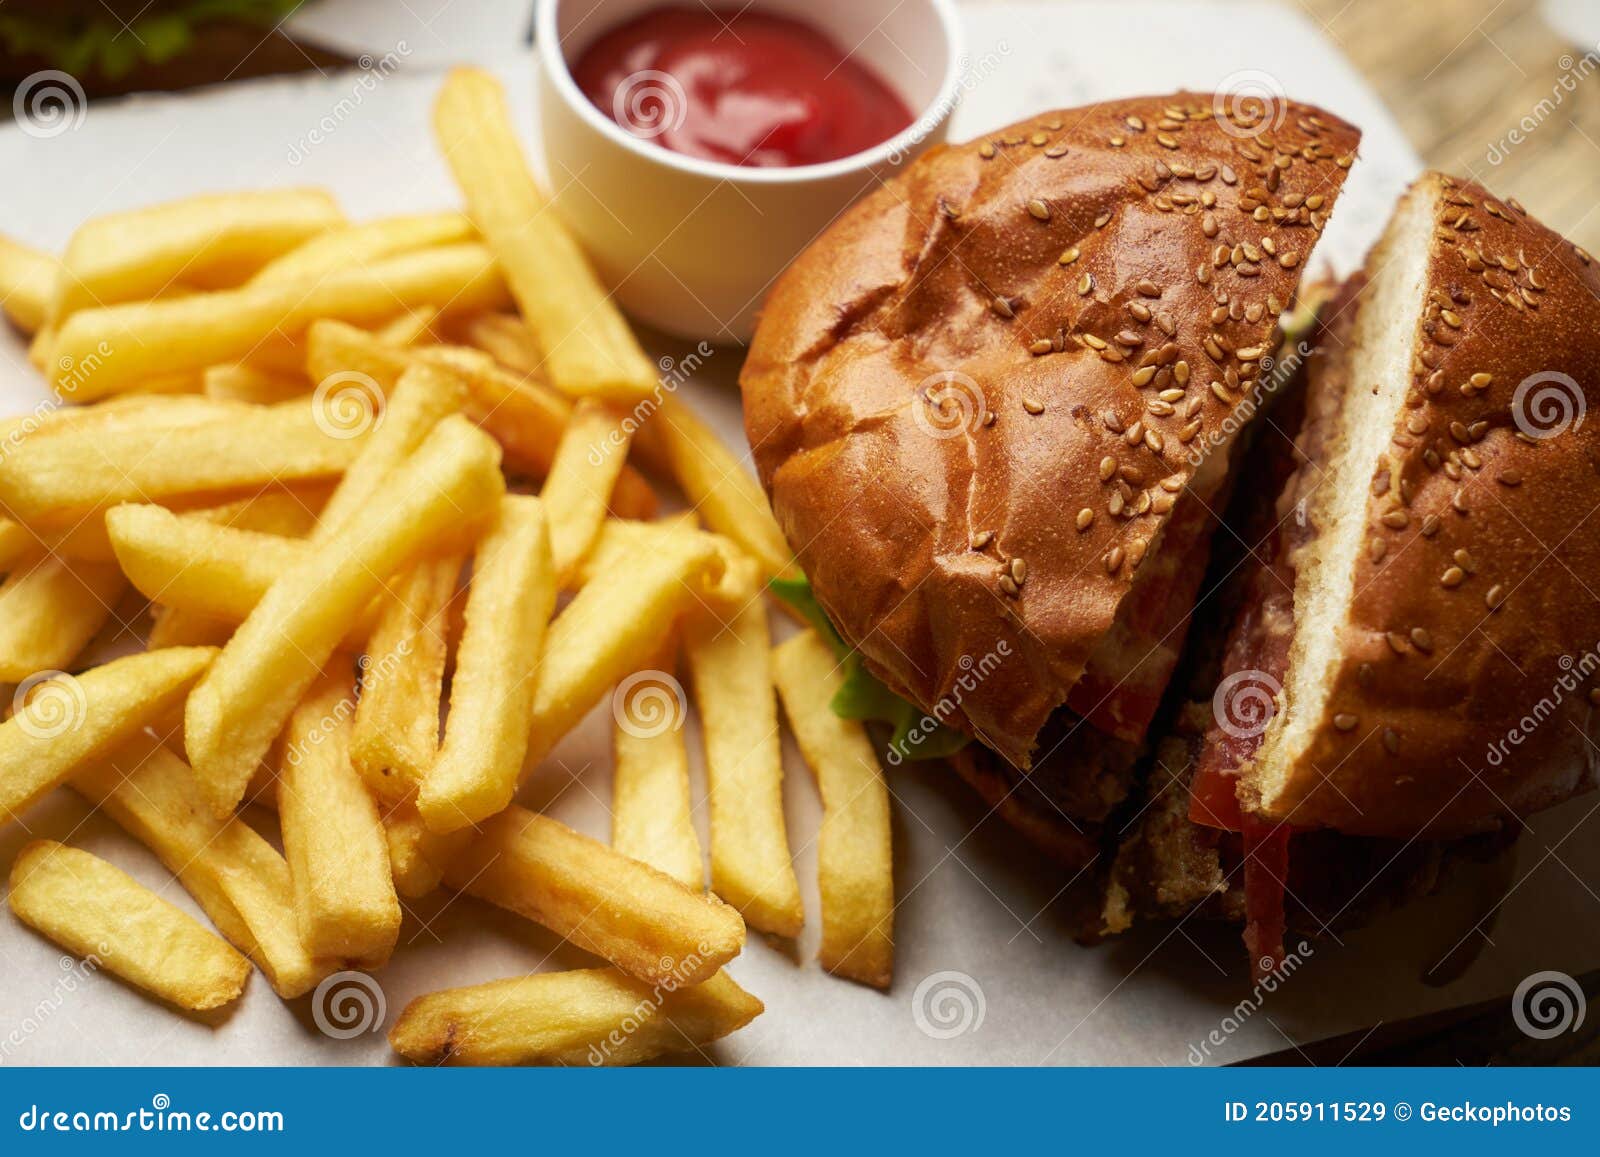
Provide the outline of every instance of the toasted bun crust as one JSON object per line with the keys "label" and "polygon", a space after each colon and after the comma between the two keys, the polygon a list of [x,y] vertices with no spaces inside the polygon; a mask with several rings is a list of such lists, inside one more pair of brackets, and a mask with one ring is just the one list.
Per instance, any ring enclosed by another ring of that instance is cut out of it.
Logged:
{"label": "toasted bun crust", "polygon": [[1316,729],[1305,752],[1270,799],[1246,787],[1243,800],[1274,818],[1377,836],[1452,835],[1488,830],[1594,785],[1600,757],[1600,420],[1590,410],[1600,402],[1600,269],[1589,255],[1475,183],[1429,173],[1407,197],[1433,197],[1433,242],[1426,263],[1426,303],[1415,339],[1410,386],[1385,455],[1369,477],[1366,534],[1346,620],[1338,632],[1341,651],[1322,709],[1301,722]]}
{"label": "toasted bun crust", "polygon": [[[1027,767],[1039,732],[1079,678],[1167,521],[1175,496],[1237,431],[1228,419],[1296,286],[1353,158],[1359,131],[1324,111],[1293,102],[1254,120],[1235,109],[1214,116],[1211,95],[1177,94],[1044,114],[963,146],[935,150],[854,206],[795,262],[771,293],[742,372],[747,431],[776,515],[830,618],[892,690],[975,735],[1019,767]],[[1004,660],[974,687],[970,667],[991,654]]]}

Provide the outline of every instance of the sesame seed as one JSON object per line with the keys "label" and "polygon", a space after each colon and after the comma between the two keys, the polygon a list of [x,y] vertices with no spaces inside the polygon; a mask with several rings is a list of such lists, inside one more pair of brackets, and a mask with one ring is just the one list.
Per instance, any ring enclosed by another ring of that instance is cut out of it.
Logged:
{"label": "sesame seed", "polygon": [[1485,601],[1487,608],[1491,611],[1497,610],[1504,603],[1507,593],[1502,584],[1496,584],[1485,594]]}
{"label": "sesame seed", "polygon": [[1044,409],[1043,403],[1036,399],[1031,397],[1023,397],[1022,402],[1023,408],[1029,413],[1035,415],[1041,414]]}
{"label": "sesame seed", "polygon": [[1136,446],[1143,440],[1144,426],[1142,420],[1135,420],[1124,435],[1125,440],[1129,446]]}
{"label": "sesame seed", "polygon": [[1015,314],[1012,304],[1005,298],[997,296],[992,303],[992,308],[995,313],[1004,318],[1009,319],[1014,318]]}
{"label": "sesame seed", "polygon": [[1157,367],[1153,364],[1136,370],[1132,376],[1132,381],[1135,386],[1141,388],[1149,384],[1157,372]]}
{"label": "sesame seed", "polygon": [[1187,445],[1197,434],[1201,427],[1201,423],[1198,419],[1188,423],[1180,429],[1179,434],[1180,443]]}
{"label": "sesame seed", "polygon": [[1086,530],[1094,521],[1094,511],[1088,507],[1083,507],[1078,513],[1076,519],[1076,527],[1079,532]]}
{"label": "sesame seed", "polygon": [[1109,574],[1115,574],[1122,565],[1124,554],[1123,549],[1119,546],[1114,546],[1104,557],[1104,566]]}
{"label": "sesame seed", "polygon": [[1369,542],[1369,558],[1372,563],[1376,564],[1384,558],[1387,550],[1387,544],[1385,540],[1379,537],[1373,537]]}
{"label": "sesame seed", "polygon": [[1137,569],[1146,554],[1148,543],[1146,539],[1137,539],[1130,546],[1128,552],[1128,560],[1130,569]]}
{"label": "sesame seed", "polygon": [[1404,655],[1407,651],[1407,640],[1405,636],[1397,632],[1386,632],[1385,639],[1391,650],[1398,654]]}
{"label": "sesame seed", "polygon": [[1096,335],[1091,333],[1086,333],[1080,336],[1084,344],[1095,350],[1103,350],[1107,348],[1107,343]]}
{"label": "sesame seed", "polygon": [[1013,580],[1009,574],[1002,574],[999,579],[998,585],[1003,593],[1010,597],[1016,597],[1020,593],[1020,589],[1017,583]]}
{"label": "sesame seed", "polygon": [[1107,455],[1102,458],[1099,465],[1099,472],[1101,481],[1108,481],[1117,471],[1117,463],[1114,457]]}
{"label": "sesame seed", "polygon": [[1053,347],[1049,338],[1037,339],[1030,344],[1029,348],[1031,353],[1035,355],[1040,355],[1052,352]]}
{"label": "sesame seed", "polygon": [[980,145],[979,152],[980,156],[984,159],[991,159],[997,154],[994,145],[987,141]]}
{"label": "sesame seed", "polygon": [[972,535],[969,541],[969,548],[975,551],[980,551],[986,548],[994,539],[994,531],[983,531]]}
{"label": "sesame seed", "polygon": [[1145,432],[1144,440],[1147,447],[1153,452],[1157,454],[1161,453],[1164,447],[1164,441],[1161,435],[1155,429],[1147,429]]}
{"label": "sesame seed", "polygon": [[1395,509],[1387,512],[1381,517],[1381,522],[1387,527],[1394,529],[1404,529],[1409,523],[1409,516],[1404,510]]}
{"label": "sesame seed", "polygon": [[1502,484],[1508,487],[1515,487],[1521,484],[1523,477],[1520,471],[1513,468],[1508,468],[1500,473],[1497,480]]}
{"label": "sesame seed", "polygon": [[1385,727],[1382,733],[1382,742],[1385,749],[1391,754],[1398,754],[1400,743],[1400,736],[1393,728]]}
{"label": "sesame seed", "polygon": [[1128,302],[1127,308],[1131,315],[1141,322],[1148,323],[1152,318],[1152,314],[1149,307],[1138,301]]}
{"label": "sesame seed", "polygon": [[1175,150],[1179,148],[1179,143],[1174,137],[1166,133],[1157,133],[1156,138],[1157,142],[1162,146],[1171,150]]}
{"label": "sesame seed", "polygon": [[1459,586],[1465,579],[1465,573],[1460,567],[1452,566],[1443,573],[1440,579],[1441,585],[1448,589],[1452,589]]}
{"label": "sesame seed", "polygon": [[1333,718],[1334,725],[1338,730],[1346,732],[1353,730],[1357,725],[1359,721],[1356,715],[1348,713],[1338,713]]}
{"label": "sesame seed", "polygon": [[1049,205],[1041,199],[1032,199],[1027,202],[1027,212],[1036,219],[1043,222],[1050,220],[1051,212]]}
{"label": "sesame seed", "polygon": [[1412,629],[1409,634],[1411,642],[1420,652],[1431,653],[1433,645],[1430,633],[1426,629],[1418,627]]}
{"label": "sesame seed", "polygon": [[1095,284],[1093,276],[1089,273],[1084,273],[1077,284],[1077,292],[1079,296],[1087,296],[1092,290]]}
{"label": "sesame seed", "polygon": [[1162,293],[1161,289],[1153,282],[1149,280],[1141,280],[1136,287],[1137,292],[1143,296],[1151,298],[1157,298],[1161,297]]}
{"label": "sesame seed", "polygon": [[1080,257],[1080,249],[1076,246],[1072,246],[1063,252],[1058,261],[1059,265],[1066,266],[1075,263]]}
{"label": "sesame seed", "polygon": [[1010,565],[1010,576],[1019,586],[1026,581],[1027,569],[1025,559],[1019,556],[1012,559]]}
{"label": "sesame seed", "polygon": [[1041,131],[1033,134],[1030,138],[1030,144],[1035,147],[1041,147],[1048,142],[1048,134]]}
{"label": "sesame seed", "polygon": [[1126,329],[1117,333],[1113,339],[1117,344],[1129,347],[1135,347],[1144,343],[1141,335],[1134,331]]}

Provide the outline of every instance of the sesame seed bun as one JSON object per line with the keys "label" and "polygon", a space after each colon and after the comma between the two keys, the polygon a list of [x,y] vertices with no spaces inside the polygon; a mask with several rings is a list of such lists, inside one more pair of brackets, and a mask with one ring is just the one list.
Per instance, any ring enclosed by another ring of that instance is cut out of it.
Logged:
{"label": "sesame seed bun", "polygon": [[1367,265],[1365,285],[1330,331],[1345,333],[1312,363],[1301,450],[1315,465],[1300,469],[1278,509],[1302,509],[1313,533],[1292,551],[1294,632],[1279,707],[1239,785],[1243,805],[1271,819],[1371,836],[1450,836],[1488,830],[1595,785],[1600,752],[1600,423],[1586,412],[1600,378],[1600,272],[1589,255],[1475,183],[1428,173],[1408,191]]}
{"label": "sesame seed bun", "polygon": [[[1179,93],[1046,113],[966,144],[933,150],[847,211],[775,284],[741,375],[749,442],[778,519],[832,622],[891,690],[983,742],[964,762],[974,779],[1009,783],[1034,763],[1046,724],[1061,711],[1137,751],[1176,661],[1208,546],[1207,514],[1226,485],[1228,449],[1255,409],[1243,406],[1353,161],[1359,130],[1304,103],[1240,109],[1219,96]],[[1095,789],[1049,793],[1067,800],[1092,794],[1103,812],[1121,800],[1131,776],[1110,775],[1094,760]],[[1095,843],[1066,806],[1059,830],[1069,847]],[[1078,751],[1071,723],[1062,728],[1065,755]]]}

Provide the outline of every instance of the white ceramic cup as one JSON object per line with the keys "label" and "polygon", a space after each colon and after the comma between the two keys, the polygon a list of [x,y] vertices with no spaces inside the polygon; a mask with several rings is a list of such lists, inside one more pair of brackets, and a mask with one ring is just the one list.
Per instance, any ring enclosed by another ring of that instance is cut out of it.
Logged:
{"label": "white ceramic cup", "polygon": [[943,139],[957,94],[962,64],[959,23],[952,0],[754,0],[747,7],[799,18],[828,35],[883,78],[916,112],[912,126],[873,149],[823,164],[786,168],[739,167],[683,156],[625,130],[593,105],[572,80],[569,66],[602,33],[669,0],[542,0],[538,11],[539,111],[545,175],[559,212],[623,307],[647,324],[692,340],[741,341],[749,337],[765,292],[781,272],[843,209],[920,151]]}

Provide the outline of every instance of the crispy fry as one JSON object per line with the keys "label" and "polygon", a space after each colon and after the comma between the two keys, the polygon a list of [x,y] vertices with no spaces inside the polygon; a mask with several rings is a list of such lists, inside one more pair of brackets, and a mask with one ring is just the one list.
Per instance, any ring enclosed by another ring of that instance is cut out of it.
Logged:
{"label": "crispy fry", "polygon": [[686,617],[685,646],[702,726],[709,794],[712,890],[739,909],[753,926],[782,936],[797,936],[804,922],[804,911],[787,837],[782,785],[783,771],[766,610],[756,588],[726,622],[704,611]]}
{"label": "crispy fry", "polygon": [[248,960],[184,912],[109,863],[89,853],[47,839],[28,843],[13,862],[8,903],[20,919],[75,955],[91,960],[132,984],[181,1007],[201,1011],[232,1003],[241,994],[251,971]]}
{"label": "crispy fry", "polygon": [[302,376],[285,374],[252,363],[232,363],[208,367],[204,372],[202,380],[202,392],[209,398],[266,405],[293,400],[311,392],[312,387]]}
{"label": "crispy fry", "polygon": [[671,639],[648,666],[628,676],[618,687],[613,733],[612,847],[619,853],[648,864],[696,890],[705,888],[703,853],[693,824],[687,748],[683,728],[686,713],[677,699],[682,691],[673,674],[677,648]]}
{"label": "crispy fry", "polygon": [[46,323],[60,266],[53,256],[0,235],[0,308],[18,328],[29,334],[37,333]]}
{"label": "crispy fry", "polygon": [[199,903],[217,930],[261,969],[276,993],[287,1000],[304,994],[342,966],[342,961],[312,958],[299,939],[289,866],[265,839],[238,817],[217,818],[207,804],[191,768],[152,737],[138,737],[128,746],[76,772],[71,785],[130,834],[148,847]]}
{"label": "crispy fry", "polygon": [[408,309],[430,304],[446,310],[469,311],[491,308],[505,300],[505,286],[491,256],[481,244],[463,243],[396,255],[360,269],[346,269],[317,281],[247,287],[168,301],[140,302],[81,310],[62,323],[55,340],[56,384],[63,394],[82,402],[138,387],[149,376],[191,370],[243,359],[275,329],[293,337],[318,318],[336,318],[359,324],[378,324]]}
{"label": "crispy fry", "polygon": [[502,499],[497,523],[477,548],[465,608],[465,623],[456,658],[444,738],[438,756],[417,792],[417,806],[431,830],[448,833],[502,811],[514,795],[527,747],[541,648],[555,604],[557,590],[543,505],[529,496]]}
{"label": "crispy fry", "polygon": [[423,560],[394,580],[381,599],[381,609],[367,645],[368,656],[351,741],[352,762],[375,797],[392,805],[411,797],[438,756],[440,711],[450,629],[450,612],[465,558],[455,553]]}
{"label": "crispy fry", "polygon": [[303,693],[343,637],[352,619],[373,600],[385,580],[436,547],[439,540],[489,515],[505,490],[496,445],[459,415],[444,419],[403,466],[395,470],[360,522],[320,546],[274,582],[190,696],[185,720],[185,745],[212,805],[222,814],[236,805],[255,767]]}
{"label": "crispy fry", "polygon": [[25,562],[35,551],[37,540],[27,528],[14,520],[0,516],[0,576],[8,574],[18,565]]}
{"label": "crispy fry", "polygon": [[628,1065],[666,1053],[697,1049],[745,1026],[765,1009],[763,1004],[722,973],[690,988],[653,988],[609,968],[542,973],[428,994],[410,1002],[388,1034],[394,1051],[419,1064],[510,1065]]}
{"label": "crispy fry", "polygon": [[576,404],[541,493],[549,513],[552,557],[558,578],[564,583],[592,546],[604,520],[611,495],[626,458],[630,429],[610,406],[597,400],[583,399]]}
{"label": "crispy fry", "polygon": [[78,229],[66,247],[52,305],[51,320],[59,324],[79,310],[156,297],[176,282],[205,288],[240,284],[268,261],[345,220],[330,195],[318,189],[284,189],[193,197],[141,209],[92,218]]}
{"label": "crispy fry", "polygon": [[512,126],[502,88],[492,76],[481,70],[458,68],[448,75],[435,106],[435,131],[446,159],[467,202],[469,213],[503,268],[524,319],[538,337],[550,382],[567,394],[631,402],[646,398],[657,387],[654,368],[574,241],[561,226],[551,205],[535,184]]}
{"label": "crispy fry", "polygon": [[[449,376],[424,366],[410,367],[394,384],[388,404],[362,395],[358,404],[378,406],[382,415],[359,458],[353,462],[333,491],[311,536],[312,543],[326,542],[347,518],[364,512],[391,472],[404,462],[443,418],[460,410],[465,395],[459,383]],[[336,404],[330,395],[328,405]]]}
{"label": "crispy fry", "polygon": [[479,836],[445,868],[445,881],[451,888],[488,901],[537,922],[641,980],[689,985],[704,981],[741,950],[745,937],[745,924],[736,911],[713,896],[693,890],[645,864],[632,860],[552,819],[513,805],[481,825]]}
{"label": "crispy fry", "polygon": [[395,888],[400,897],[415,899],[433,892],[442,882],[445,865],[466,848],[476,834],[470,827],[447,833],[430,832],[412,802],[386,805],[382,816]]}
{"label": "crispy fry", "polygon": [[[409,366],[423,364],[455,376],[468,391],[467,413],[503,445],[507,468],[538,477],[548,474],[573,404],[538,380],[520,378],[498,367],[491,358],[473,349],[444,345],[399,349],[356,327],[330,320],[314,322],[307,334],[306,370],[317,381],[337,372],[355,371],[366,375],[386,389],[392,386]],[[658,500],[646,479],[625,465],[615,485],[610,506],[619,517],[646,518],[654,516]]]}
{"label": "crispy fry", "polygon": [[318,280],[351,267],[360,267],[406,251],[472,240],[474,235],[472,224],[462,213],[444,212],[397,216],[331,229],[321,233],[262,267],[251,280],[252,285],[269,285]]}
{"label": "crispy fry", "polygon": [[537,379],[544,378],[543,357],[531,332],[518,315],[503,313],[486,313],[467,318],[462,327],[463,336],[467,343],[491,356],[502,365],[522,376]]}
{"label": "crispy fry", "polygon": [[371,968],[383,964],[394,949],[402,917],[391,874],[387,841],[377,809],[349,760],[349,731],[356,706],[352,675],[333,668],[321,678],[291,716],[283,737],[283,757],[279,764],[277,798],[285,856],[290,866],[300,938],[312,955],[354,959]]}
{"label": "crispy fry", "polygon": [[549,631],[540,666],[527,764],[537,763],[616,684],[632,670],[636,655],[655,651],[685,607],[696,603],[699,592],[719,579],[725,566],[722,556],[704,538],[684,533],[665,535],[653,543],[650,551],[628,557],[625,564],[592,578],[556,618]]}
{"label": "crispy fry", "polygon": [[43,795],[68,778],[76,768],[121,743],[179,705],[216,652],[209,648],[180,648],[136,654],[104,664],[76,677],[61,673],[36,685],[17,713],[0,725],[0,825],[15,819]]}
{"label": "crispy fry", "polygon": [[440,311],[436,306],[424,305],[408,311],[382,326],[375,334],[382,340],[401,347],[430,344],[436,339],[432,329],[439,317]]}
{"label": "crispy fry", "polygon": [[760,486],[745,465],[689,407],[675,397],[662,397],[650,422],[640,430],[638,444],[655,448],[668,460],[672,472],[694,510],[712,531],[726,535],[760,563],[769,577],[785,574],[793,566],[793,557]]}
{"label": "crispy fry", "polygon": [[118,420],[77,419],[46,436],[27,438],[0,460],[0,504],[23,522],[67,523],[119,503],[156,501],[173,496],[217,494],[337,475],[348,468],[362,449],[365,435],[344,431],[342,436],[325,432],[326,423],[306,400],[269,407],[242,407],[197,398],[184,400],[225,407],[222,415],[177,426],[141,419],[140,412],[117,414]]}
{"label": "crispy fry", "polygon": [[820,960],[830,972],[880,988],[888,988],[892,978],[894,897],[889,797],[875,751],[862,725],[834,714],[830,704],[843,679],[833,652],[813,631],[806,631],[776,648],[773,659],[778,687],[800,750],[817,779],[824,808],[818,851],[823,930]]}
{"label": "crispy fry", "polygon": [[20,682],[38,671],[67,668],[109,619],[126,585],[115,564],[69,563],[53,555],[33,554],[31,562],[20,563],[0,584],[0,682]]}

